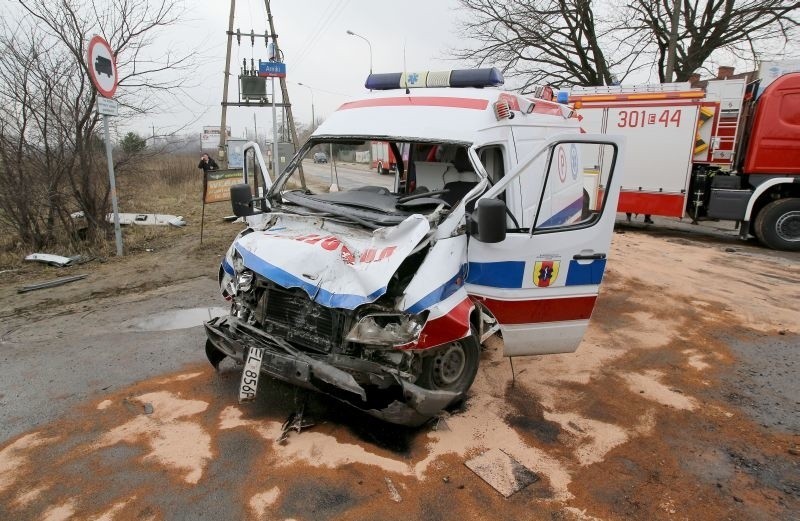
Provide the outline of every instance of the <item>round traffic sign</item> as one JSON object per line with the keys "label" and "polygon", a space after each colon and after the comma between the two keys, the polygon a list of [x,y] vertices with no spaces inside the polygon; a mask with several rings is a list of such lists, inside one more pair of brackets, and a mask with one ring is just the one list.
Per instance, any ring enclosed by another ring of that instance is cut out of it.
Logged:
{"label": "round traffic sign", "polygon": [[112,98],[116,90],[118,82],[118,76],[115,57],[108,43],[100,36],[96,35],[90,40],[87,52],[88,68],[90,77],[93,83],[101,95],[108,98]]}

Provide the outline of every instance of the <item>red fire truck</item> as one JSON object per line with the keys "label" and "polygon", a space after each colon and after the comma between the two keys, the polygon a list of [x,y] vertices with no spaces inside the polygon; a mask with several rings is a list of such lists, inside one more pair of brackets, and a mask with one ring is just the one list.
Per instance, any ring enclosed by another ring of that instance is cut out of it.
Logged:
{"label": "red fire truck", "polygon": [[[626,87],[575,87],[568,95],[586,132],[623,134],[628,137],[628,149],[618,211],[632,213],[679,217],[689,216],[694,220],[709,218],[739,221],[742,239],[752,234],[769,248],[800,251],[800,72],[783,74],[759,91],[759,80],[746,86],[744,80],[709,80],[706,90],[691,88],[688,83],[680,83]],[[596,186],[586,188],[601,192],[603,183],[602,178]],[[584,163],[585,172],[597,169],[597,165]]]}
{"label": "red fire truck", "polygon": [[370,143],[371,159],[371,167],[376,170],[379,175],[388,174],[395,171],[397,162],[394,154],[388,142],[380,141],[373,141]]}

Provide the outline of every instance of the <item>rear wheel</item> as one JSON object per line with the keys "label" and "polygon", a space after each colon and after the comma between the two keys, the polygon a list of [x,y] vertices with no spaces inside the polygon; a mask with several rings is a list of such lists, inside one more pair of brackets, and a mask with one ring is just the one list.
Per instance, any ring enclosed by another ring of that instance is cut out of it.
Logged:
{"label": "rear wheel", "polygon": [[469,389],[473,382],[477,373],[480,355],[480,346],[474,332],[466,338],[437,347],[427,356],[423,358],[421,373],[415,384],[428,389],[451,391],[463,394]]}
{"label": "rear wheel", "polygon": [[800,251],[800,198],[786,198],[771,202],[761,209],[756,218],[754,228],[755,234],[764,245],[772,249],[788,251]]}

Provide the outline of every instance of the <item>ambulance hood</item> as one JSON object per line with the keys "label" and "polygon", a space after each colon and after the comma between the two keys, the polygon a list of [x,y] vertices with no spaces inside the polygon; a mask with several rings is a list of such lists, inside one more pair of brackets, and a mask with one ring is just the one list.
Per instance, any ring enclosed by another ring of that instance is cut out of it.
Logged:
{"label": "ambulance hood", "polygon": [[397,225],[371,230],[348,226],[314,217],[280,214],[262,230],[256,230],[239,238],[234,245],[246,268],[284,287],[303,289],[313,301],[328,307],[353,309],[360,305],[374,301],[386,293],[389,282],[401,263],[430,231],[429,221],[421,215],[411,215]]}

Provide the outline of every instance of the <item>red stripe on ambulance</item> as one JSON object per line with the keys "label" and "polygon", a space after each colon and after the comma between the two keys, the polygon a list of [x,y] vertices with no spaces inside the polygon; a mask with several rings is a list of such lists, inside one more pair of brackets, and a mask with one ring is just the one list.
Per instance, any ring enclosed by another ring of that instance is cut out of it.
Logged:
{"label": "red stripe on ambulance", "polygon": [[437,107],[456,108],[480,110],[485,110],[488,106],[488,101],[484,99],[479,99],[452,97],[424,96],[417,97],[406,97],[384,98],[369,99],[350,102],[344,104],[337,110],[343,110],[374,107],[393,107],[404,106]]}

